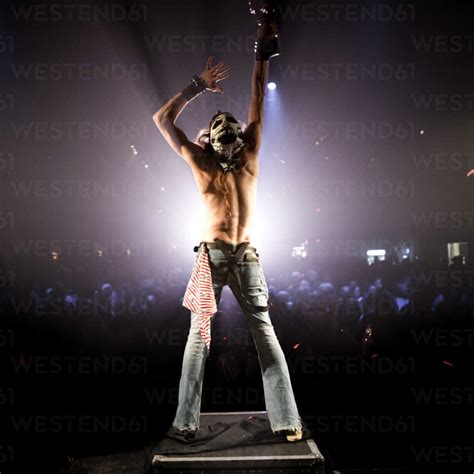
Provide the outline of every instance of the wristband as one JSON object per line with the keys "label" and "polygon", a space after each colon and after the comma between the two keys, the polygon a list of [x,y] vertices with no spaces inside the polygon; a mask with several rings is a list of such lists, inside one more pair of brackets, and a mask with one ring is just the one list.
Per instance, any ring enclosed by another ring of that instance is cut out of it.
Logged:
{"label": "wristband", "polygon": [[200,76],[196,75],[194,75],[191,81],[192,83],[196,85],[196,87],[200,89],[201,92],[207,89],[207,86],[205,82]]}
{"label": "wristband", "polygon": [[207,89],[206,83],[200,76],[194,75],[189,83],[182,92],[187,101],[191,100],[201,93]]}
{"label": "wristband", "polygon": [[258,61],[264,61],[269,59],[280,54],[280,51],[278,43],[277,37],[271,37],[273,38],[265,37],[260,37],[255,42],[255,59]]}

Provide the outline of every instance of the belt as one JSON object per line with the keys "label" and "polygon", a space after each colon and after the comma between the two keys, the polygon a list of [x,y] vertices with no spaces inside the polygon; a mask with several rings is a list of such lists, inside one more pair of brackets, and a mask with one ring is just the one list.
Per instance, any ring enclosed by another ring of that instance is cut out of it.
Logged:
{"label": "belt", "polygon": [[[210,249],[221,249],[226,256],[230,254],[236,256],[238,255],[240,257],[236,260],[240,260],[241,255],[247,250],[251,251],[256,253],[256,248],[250,245],[246,242],[242,242],[238,244],[234,245],[235,244],[230,244],[219,239],[217,242],[205,242],[201,242],[201,246],[204,243]],[[194,252],[198,251],[200,246],[194,246]]]}
{"label": "belt", "polygon": [[229,244],[223,241],[219,242],[210,242],[205,244],[209,248],[214,248],[212,249],[218,248],[222,250],[224,248],[235,253],[237,253],[239,249],[244,248],[244,250],[248,250],[256,252],[256,248],[252,246],[248,245],[248,243],[247,242],[243,242],[236,245],[232,244]]}

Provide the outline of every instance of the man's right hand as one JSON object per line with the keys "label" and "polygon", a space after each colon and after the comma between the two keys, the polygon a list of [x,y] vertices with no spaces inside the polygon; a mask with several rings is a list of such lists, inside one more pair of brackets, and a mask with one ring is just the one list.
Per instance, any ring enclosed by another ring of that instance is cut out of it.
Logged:
{"label": "man's right hand", "polygon": [[206,84],[207,90],[214,92],[224,93],[222,87],[218,86],[217,83],[227,78],[228,76],[228,72],[230,68],[222,61],[218,64],[212,67],[212,63],[213,58],[211,55],[208,59],[205,69],[200,76]]}

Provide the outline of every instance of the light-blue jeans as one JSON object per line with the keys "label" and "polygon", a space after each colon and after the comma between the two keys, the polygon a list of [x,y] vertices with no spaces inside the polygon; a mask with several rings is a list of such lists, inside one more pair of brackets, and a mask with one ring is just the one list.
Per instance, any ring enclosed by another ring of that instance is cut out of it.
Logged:
{"label": "light-blue jeans", "polygon": [[[268,289],[258,254],[253,247],[247,249],[243,257],[237,264],[233,264],[220,248],[208,248],[213,287],[217,304],[219,304],[222,288],[227,284],[237,300],[247,320],[252,337],[256,347],[262,374],[266,409],[272,432],[303,427],[296,404],[286,360],[278,340],[267,309],[268,299]],[[191,310],[191,323],[183,358],[182,369],[179,385],[178,405],[173,426],[180,430],[198,430],[199,420],[204,372],[207,355],[207,349],[199,331],[197,315]],[[238,246],[226,244],[227,247],[233,254]],[[204,243],[200,243],[196,260],[204,249]]]}

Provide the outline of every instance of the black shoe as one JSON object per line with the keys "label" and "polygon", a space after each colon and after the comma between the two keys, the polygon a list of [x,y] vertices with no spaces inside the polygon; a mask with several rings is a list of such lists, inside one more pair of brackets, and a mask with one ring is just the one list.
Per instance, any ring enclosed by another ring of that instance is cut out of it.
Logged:
{"label": "black shoe", "polygon": [[172,426],[168,432],[168,436],[173,437],[171,438],[183,439],[186,441],[190,441],[194,439],[196,435],[197,431],[197,429],[192,430],[190,429],[184,429],[182,430],[174,426]]}
{"label": "black shoe", "polygon": [[194,430],[186,429],[184,430],[180,430],[180,433],[184,436],[185,440],[189,441],[194,439],[196,435],[197,431],[198,430]]}

